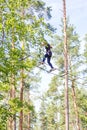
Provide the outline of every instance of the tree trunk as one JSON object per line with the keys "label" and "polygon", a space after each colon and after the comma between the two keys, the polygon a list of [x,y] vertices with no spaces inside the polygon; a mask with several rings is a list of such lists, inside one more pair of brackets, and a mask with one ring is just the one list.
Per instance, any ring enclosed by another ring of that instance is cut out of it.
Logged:
{"label": "tree trunk", "polygon": [[28,130],[30,130],[30,113],[28,113]]}
{"label": "tree trunk", "polygon": [[[12,74],[11,81],[12,83],[10,84],[12,84],[10,92],[10,99],[11,99],[15,98],[15,84],[14,86],[15,79],[14,74]],[[17,130],[15,128],[16,124],[15,117],[14,119],[15,114],[13,117],[10,117],[9,122],[9,130]]]}
{"label": "tree trunk", "polygon": [[[28,114],[28,130],[30,130],[30,111]],[[28,102],[30,102],[30,91],[29,89],[28,96]]]}
{"label": "tree trunk", "polygon": [[[24,84],[24,75],[23,77],[24,73],[24,69],[22,67],[21,72],[21,80],[20,93],[20,100],[23,104],[23,98]],[[23,105],[22,107],[22,111],[21,109],[20,113],[19,126],[19,130],[23,130]],[[24,41],[22,41],[22,58],[23,60],[24,52],[23,54],[24,50]],[[25,12],[23,7],[22,12],[22,20],[24,20],[24,12]]]}
{"label": "tree trunk", "polygon": [[[21,86],[20,91],[20,100],[23,104],[23,95],[24,83],[23,75],[24,73],[23,68],[21,71],[21,84],[20,88]],[[19,127],[19,130],[23,130],[23,106],[22,109],[20,112]]]}
{"label": "tree trunk", "polygon": [[77,130],[80,130],[80,123],[79,118],[78,107],[76,101],[76,97],[75,88],[75,84],[74,86],[75,82],[75,79],[73,79],[72,74],[72,68],[71,59],[69,55],[69,62],[71,75],[69,76],[71,76],[72,86],[72,94],[73,98],[74,106],[75,113],[76,121],[73,125],[73,127],[76,122],[76,124]]}
{"label": "tree trunk", "polygon": [[2,16],[2,47],[3,45],[5,36],[4,25],[5,27],[4,22],[4,18]]}
{"label": "tree trunk", "polygon": [[[14,99],[15,97],[15,76],[12,71],[11,78],[11,86],[10,95],[10,99]],[[14,118],[14,116],[12,117],[10,117],[9,122],[9,130],[17,130],[15,129],[16,123],[16,122]],[[12,50],[14,50],[14,42],[12,42]],[[12,60],[12,67],[14,67],[14,62]]]}
{"label": "tree trunk", "polygon": [[67,1],[63,0],[63,9],[64,17],[63,15],[64,29],[64,60],[65,74],[65,122],[66,128],[64,129],[69,130],[69,105],[68,92],[68,53],[67,40],[66,26],[66,2]]}
{"label": "tree trunk", "polygon": [[79,115],[77,105],[76,100],[76,96],[75,92],[74,81],[72,81],[72,92],[74,104],[75,113],[76,117],[76,122],[77,130],[80,130],[80,128]]}

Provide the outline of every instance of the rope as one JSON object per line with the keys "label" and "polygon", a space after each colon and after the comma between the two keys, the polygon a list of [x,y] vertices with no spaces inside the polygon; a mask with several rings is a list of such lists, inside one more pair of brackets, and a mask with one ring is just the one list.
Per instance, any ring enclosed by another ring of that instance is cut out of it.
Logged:
{"label": "rope", "polygon": [[[53,72],[49,72],[49,71],[39,66],[35,66],[38,68],[48,73],[48,74],[52,74],[53,75],[62,77],[66,75],[65,73],[61,75],[59,74],[54,74]],[[54,70],[55,71],[58,69]]]}
{"label": "rope", "polygon": [[[66,75],[65,73],[61,75],[59,74],[53,74],[55,73],[48,71],[50,70],[47,70],[39,66],[34,66],[50,74],[57,76],[62,77]],[[32,56],[30,54],[28,55],[22,59],[19,60],[24,60],[29,57],[35,58],[36,57]],[[58,70],[57,67],[55,71]],[[49,65],[47,63],[44,64]],[[67,72],[67,74],[68,74],[68,73]]]}
{"label": "rope", "polygon": [[[60,75],[61,74],[54,74],[53,72],[49,72],[49,71],[39,66],[35,66],[38,68],[48,73],[49,74],[56,75],[54,76],[62,77],[68,74],[69,73],[66,74],[64,73]],[[35,58],[36,57],[32,56],[30,54],[28,55],[22,59],[19,60],[24,60],[29,57]],[[83,79],[87,77],[80,78],[82,77],[76,76],[75,78]],[[70,74],[69,74],[70,77],[74,75]],[[44,64],[49,65],[47,63]],[[57,68],[55,71],[58,70]],[[80,84],[81,84],[81,83],[80,82]]]}

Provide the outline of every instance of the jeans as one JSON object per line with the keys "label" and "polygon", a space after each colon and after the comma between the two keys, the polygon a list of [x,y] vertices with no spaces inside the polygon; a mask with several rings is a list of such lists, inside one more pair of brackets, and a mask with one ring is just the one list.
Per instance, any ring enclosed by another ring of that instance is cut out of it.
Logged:
{"label": "jeans", "polygon": [[50,56],[47,52],[44,56],[43,61],[44,63],[47,57],[47,62],[50,67],[53,68],[53,67],[50,61],[52,56],[52,52],[50,52]]}

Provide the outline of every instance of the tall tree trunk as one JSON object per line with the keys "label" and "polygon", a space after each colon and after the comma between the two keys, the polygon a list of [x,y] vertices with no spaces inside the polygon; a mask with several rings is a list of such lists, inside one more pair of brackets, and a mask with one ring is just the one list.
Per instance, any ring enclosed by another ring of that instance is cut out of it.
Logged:
{"label": "tall tree trunk", "polygon": [[30,111],[28,114],[28,130],[30,130]]}
{"label": "tall tree trunk", "polygon": [[[21,80],[20,93],[20,100],[23,104],[23,94],[24,84],[23,73],[24,73],[22,68],[21,73]],[[22,109],[20,112],[19,127],[19,130],[23,130],[23,106]]]}
{"label": "tall tree trunk", "polygon": [[[10,99],[16,98],[15,97],[15,89],[14,82],[15,78],[13,73],[11,79],[12,84],[10,92]],[[10,118],[10,127],[9,125],[10,129],[8,130],[15,130],[14,127],[16,124],[15,123],[14,116]]]}
{"label": "tall tree trunk", "polygon": [[74,84],[74,79],[72,82],[72,92],[74,104],[74,108],[76,117],[76,122],[77,130],[80,130],[80,126],[79,117],[78,109],[76,101],[76,97]]}
{"label": "tall tree trunk", "polygon": [[2,47],[3,45],[5,36],[4,25],[5,27],[4,23],[4,19],[2,15]]}
{"label": "tall tree trunk", "polygon": [[[69,62],[71,75],[69,76],[71,76],[72,86],[72,93],[74,105],[75,114],[76,120],[75,124],[76,123],[77,130],[80,130],[80,122],[79,118],[78,107],[76,102],[76,98],[75,87],[75,79],[73,79],[72,75],[73,71],[72,68],[71,59],[69,55]],[[74,124],[73,125],[74,127]]]}
{"label": "tall tree trunk", "polygon": [[66,128],[64,129],[69,130],[69,105],[68,92],[68,53],[67,40],[66,26],[66,2],[67,1],[63,0],[63,13],[64,17],[63,15],[64,29],[64,60],[65,74],[65,122]]}
{"label": "tall tree trunk", "polygon": [[[15,97],[15,76],[12,71],[11,78],[11,86],[10,95],[10,99],[14,99]],[[16,122],[14,118],[14,116],[10,118],[9,129],[10,130],[17,130],[15,129],[16,123]],[[12,42],[12,50],[14,50],[14,42]],[[14,62],[12,60],[12,67],[14,67]]]}
{"label": "tall tree trunk", "polygon": [[[21,80],[20,93],[20,100],[22,104],[23,102],[23,98],[24,84],[24,69],[22,67],[21,72]],[[19,130],[23,130],[23,107],[22,105],[22,110],[20,112],[19,125]],[[24,42],[22,42],[22,60],[23,58],[24,46]]]}
{"label": "tall tree trunk", "polygon": [[[20,100],[23,104],[23,99],[24,85],[24,75],[23,77],[24,73],[24,69],[22,67],[21,72],[21,80],[20,93]],[[22,109],[20,112],[19,126],[19,130],[23,130],[23,106]],[[22,42],[22,59],[23,61],[24,53],[24,39]],[[24,20],[24,14],[25,12],[23,7],[21,11],[22,11],[22,20]]]}
{"label": "tall tree trunk", "polygon": [[[28,114],[28,130],[30,130],[30,111]],[[30,102],[30,91],[29,89],[28,96],[28,102]]]}

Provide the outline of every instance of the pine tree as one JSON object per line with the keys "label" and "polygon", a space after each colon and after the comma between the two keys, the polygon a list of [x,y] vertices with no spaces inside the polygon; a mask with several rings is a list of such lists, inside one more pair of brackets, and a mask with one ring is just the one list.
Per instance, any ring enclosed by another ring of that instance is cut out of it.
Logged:
{"label": "pine tree", "polygon": [[[78,69],[80,65],[80,55],[79,51],[80,45],[79,37],[77,33],[74,33],[75,28],[74,27],[74,26],[68,23],[68,18],[67,21],[67,35],[68,51],[68,60],[69,64],[68,62],[69,66],[68,68],[69,78],[69,87],[71,87],[70,85],[77,75],[78,78],[79,73],[79,69]],[[59,37],[61,36],[55,36],[55,38],[54,45],[56,42],[57,47],[56,45],[54,49],[55,50],[54,52],[55,56],[54,58],[56,59],[56,63],[58,67],[59,74],[55,76],[55,81],[53,78],[54,86],[56,85],[59,89],[59,86],[61,86],[60,89],[60,91],[62,91],[61,93],[65,91],[62,90],[64,85],[63,79],[64,81],[64,66],[63,62],[64,64],[63,51],[63,36]],[[70,118],[70,122],[72,122],[71,119],[73,118]],[[71,106],[69,110],[70,111],[71,111]],[[61,122],[65,123],[64,120]],[[63,114],[64,118],[66,117]],[[58,58],[58,59],[56,58],[57,56]],[[78,80],[77,77],[76,79]],[[61,98],[60,101],[61,103]],[[69,112],[70,113],[71,115],[71,112]],[[76,80],[75,81],[76,83]],[[64,97],[64,94],[63,95]]]}
{"label": "pine tree", "polygon": [[66,128],[64,129],[69,130],[69,103],[68,90],[68,51],[67,38],[67,34],[66,25],[67,27],[66,18],[66,0],[63,0],[63,9],[64,17],[63,15],[64,29],[64,61],[65,75],[65,118]]}

